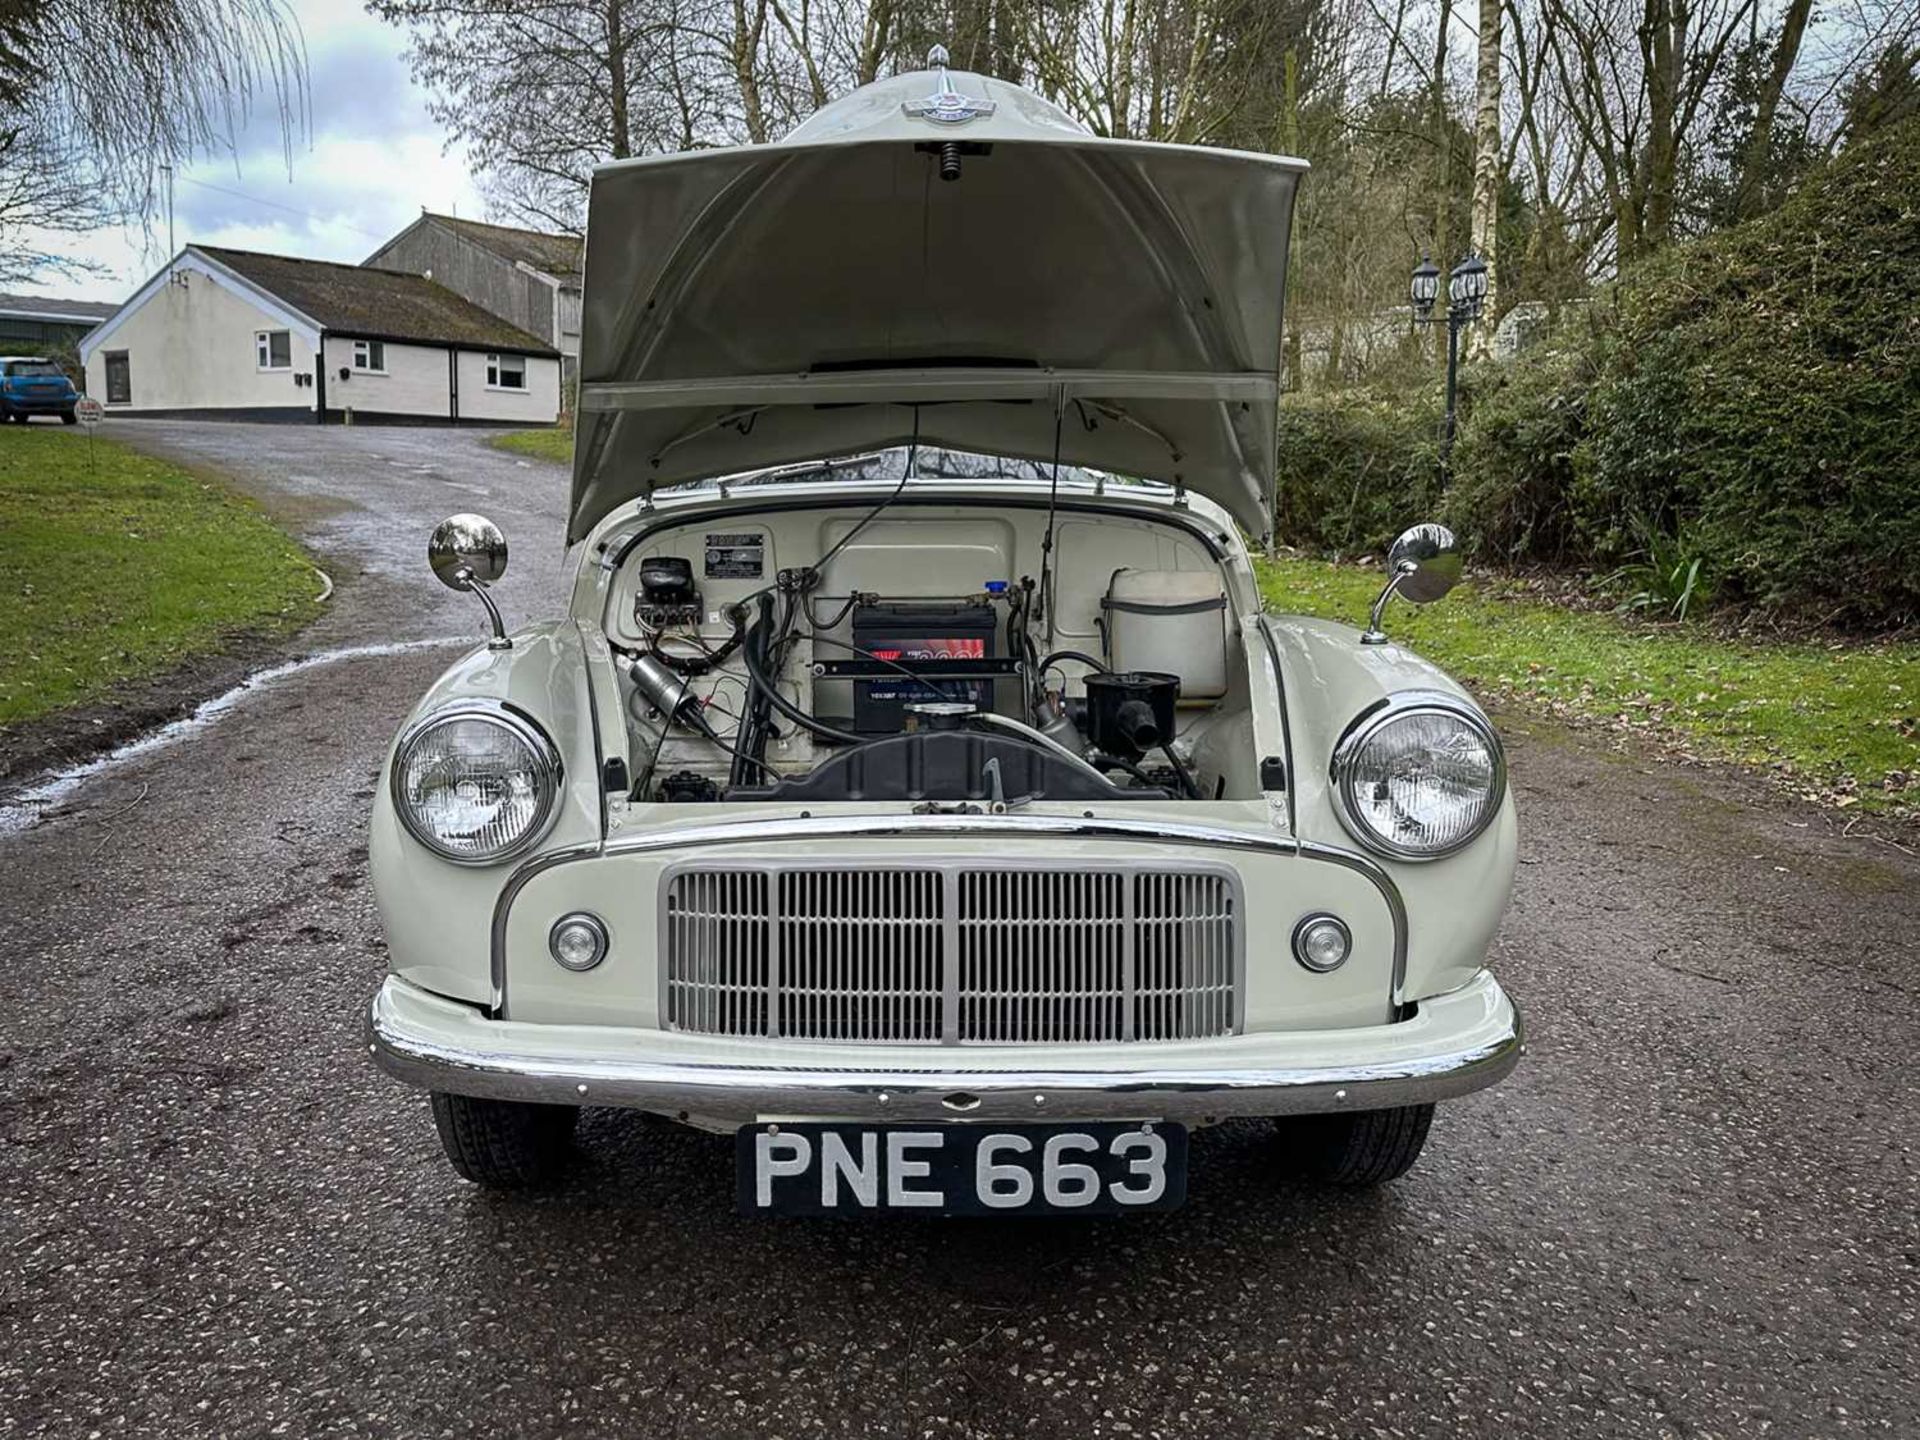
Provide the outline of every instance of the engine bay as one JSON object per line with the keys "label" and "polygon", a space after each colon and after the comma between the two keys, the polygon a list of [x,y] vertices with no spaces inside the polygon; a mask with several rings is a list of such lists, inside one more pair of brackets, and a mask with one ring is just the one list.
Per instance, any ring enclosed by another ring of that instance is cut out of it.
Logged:
{"label": "engine bay", "polygon": [[1086,504],[975,503],[895,492],[878,502],[832,497],[656,525],[608,555],[604,624],[621,676],[633,766],[630,800],[668,803],[889,801],[925,810],[998,811],[1038,801],[1194,801],[1258,794],[1246,732],[1245,681],[1222,536],[1185,517],[1104,512]]}

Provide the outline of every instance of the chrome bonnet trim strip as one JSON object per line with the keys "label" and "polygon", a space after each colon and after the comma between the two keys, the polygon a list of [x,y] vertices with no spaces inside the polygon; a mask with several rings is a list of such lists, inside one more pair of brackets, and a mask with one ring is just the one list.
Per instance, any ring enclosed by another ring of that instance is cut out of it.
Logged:
{"label": "chrome bonnet trim strip", "polygon": [[1410,928],[1404,900],[1386,868],[1366,855],[1293,837],[1192,822],[1043,815],[881,815],[764,819],[760,818],[663,830],[652,834],[566,847],[531,858],[514,871],[495,902],[490,935],[492,1014],[503,1015],[506,995],[506,930],[513,901],[532,879],[557,866],[588,858],[696,849],[764,840],[773,843],[850,839],[913,839],[969,837],[1102,839],[1180,844],[1302,858],[1343,866],[1370,880],[1385,901],[1395,927],[1390,998],[1396,1007],[1402,1003]]}

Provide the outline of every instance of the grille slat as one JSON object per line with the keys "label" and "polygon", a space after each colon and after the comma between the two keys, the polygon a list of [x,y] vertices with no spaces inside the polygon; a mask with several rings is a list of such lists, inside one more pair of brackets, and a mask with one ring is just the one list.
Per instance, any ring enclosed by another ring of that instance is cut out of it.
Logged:
{"label": "grille slat", "polygon": [[668,878],[663,910],[663,1009],[670,1028],[694,1033],[869,1043],[1100,1043],[1192,1039],[1233,1033],[1239,1024],[1238,892],[1230,874],[1209,870],[882,867],[859,869],[766,866],[679,870]]}

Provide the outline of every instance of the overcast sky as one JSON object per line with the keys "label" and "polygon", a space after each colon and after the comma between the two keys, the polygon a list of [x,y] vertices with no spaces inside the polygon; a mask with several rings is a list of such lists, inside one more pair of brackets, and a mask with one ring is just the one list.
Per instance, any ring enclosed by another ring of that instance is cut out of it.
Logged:
{"label": "overcast sky", "polygon": [[[426,209],[481,218],[484,208],[459,151],[443,154],[444,132],[426,115],[425,94],[414,86],[402,58],[406,35],[364,14],[355,0],[291,0],[307,44],[311,87],[311,133],[296,140],[290,169],[277,116],[258,113],[235,139],[235,154],[204,158],[176,173],[174,215],[175,246],[197,242],[357,263]],[[61,277],[18,288],[42,295],[120,302],[163,264],[168,256],[165,218],[160,216],[151,234],[136,227],[97,232],[87,237],[49,237],[47,248],[84,257],[107,268],[103,274]]]}

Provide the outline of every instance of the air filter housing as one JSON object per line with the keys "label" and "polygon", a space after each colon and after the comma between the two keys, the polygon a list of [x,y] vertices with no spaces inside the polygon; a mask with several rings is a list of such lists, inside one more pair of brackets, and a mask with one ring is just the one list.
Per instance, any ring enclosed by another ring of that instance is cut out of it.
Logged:
{"label": "air filter housing", "polygon": [[1087,732],[1095,749],[1125,759],[1136,759],[1170,741],[1174,734],[1174,715],[1180,691],[1179,677],[1163,672],[1138,671],[1090,675],[1084,682],[1087,705]]}

